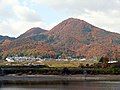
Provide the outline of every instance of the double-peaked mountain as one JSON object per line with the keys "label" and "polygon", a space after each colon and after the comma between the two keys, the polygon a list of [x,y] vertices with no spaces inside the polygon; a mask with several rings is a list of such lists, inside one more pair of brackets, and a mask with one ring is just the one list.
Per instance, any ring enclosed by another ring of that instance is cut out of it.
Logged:
{"label": "double-peaked mountain", "polygon": [[10,41],[6,41],[1,44],[1,50],[2,54],[7,53],[6,55],[13,55],[17,54],[30,55],[36,56],[41,55],[39,56],[46,55],[51,56],[60,54],[61,53],[72,56],[84,56],[88,58],[105,56],[106,55],[113,55],[115,58],[116,54],[115,53],[120,51],[120,34],[115,33],[104,30],[94,26],[82,20],[72,18],[68,18],[70,19],[65,20],[54,27],[50,30],[46,30],[36,27],[37,28],[32,28],[23,34],[21,35],[16,39],[9,42]]}

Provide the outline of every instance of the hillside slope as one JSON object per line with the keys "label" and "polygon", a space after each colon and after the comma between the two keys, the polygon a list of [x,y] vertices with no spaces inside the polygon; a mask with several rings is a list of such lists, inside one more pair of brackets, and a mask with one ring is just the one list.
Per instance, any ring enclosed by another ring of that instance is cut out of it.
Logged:
{"label": "hillside slope", "polygon": [[110,52],[115,51],[115,50],[120,51],[120,34],[114,33],[101,29],[90,24],[82,20],[72,18],[68,18],[70,19],[65,20],[56,26],[52,28],[49,32],[46,33],[48,36],[53,38],[52,44],[56,49],[63,50],[67,53],[68,51],[72,51],[73,52],[77,55],[83,55],[89,58],[96,56],[102,56]]}
{"label": "hillside slope", "polygon": [[[33,56],[37,55],[41,55],[45,54],[47,55],[51,53],[55,55],[56,55],[59,53],[63,53],[67,55],[74,56],[83,56],[87,58],[99,57],[108,55],[112,54],[113,57],[115,57],[115,53],[120,51],[120,34],[115,33],[104,30],[92,25],[85,21],[78,19],[73,18],[69,18],[69,19],[63,21],[51,29],[52,30],[47,31],[40,28],[33,28],[21,35],[16,39],[11,42],[7,43],[8,44],[2,43],[1,45],[1,49],[0,49],[2,53],[7,52],[8,54],[12,51],[14,55],[20,53],[18,52],[22,52],[25,55],[33,55]],[[119,56],[120,58],[120,55],[118,55]],[[14,51],[16,52],[13,52]]]}

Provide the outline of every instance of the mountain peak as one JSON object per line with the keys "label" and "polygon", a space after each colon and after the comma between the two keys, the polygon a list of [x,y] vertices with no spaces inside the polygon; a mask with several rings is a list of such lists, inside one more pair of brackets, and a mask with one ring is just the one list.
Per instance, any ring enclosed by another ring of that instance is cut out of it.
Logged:
{"label": "mountain peak", "polygon": [[32,28],[25,32],[25,33],[34,34],[43,33],[41,32],[47,31],[43,29],[38,27],[34,27]]}
{"label": "mountain peak", "polygon": [[32,36],[42,33],[46,32],[48,30],[41,29],[43,28],[35,27],[33,28],[32,28],[27,31],[18,37],[19,38],[23,38]]}
{"label": "mountain peak", "polygon": [[75,21],[76,20],[83,21],[83,20],[76,18],[71,17],[65,20],[72,20],[70,21],[74,20]]}
{"label": "mountain peak", "polygon": [[[50,32],[47,32],[51,34],[56,34],[56,33],[59,33],[59,34],[64,32],[64,35],[65,33],[70,34],[71,33],[72,34],[72,33],[76,33],[77,31],[78,33],[82,32],[82,31],[84,32],[84,31],[88,31],[89,28],[89,31],[90,31],[90,29],[92,26],[92,25],[83,20],[77,19],[76,18],[69,18],[65,20],[60,23],[58,25],[54,27],[50,30]],[[85,30],[83,31],[83,30]],[[63,34],[62,35],[63,35]]]}
{"label": "mountain peak", "polygon": [[68,22],[68,23],[72,22],[83,23],[88,23],[83,20],[75,18],[69,18],[63,21],[64,22]]}

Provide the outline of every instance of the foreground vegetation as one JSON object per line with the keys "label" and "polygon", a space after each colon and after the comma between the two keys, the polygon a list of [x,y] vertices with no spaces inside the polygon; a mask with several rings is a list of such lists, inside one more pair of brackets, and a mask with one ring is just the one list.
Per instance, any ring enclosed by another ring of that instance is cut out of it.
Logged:
{"label": "foreground vegetation", "polygon": [[[86,72],[86,74],[92,74],[90,75],[101,74],[120,74],[120,69],[119,67],[111,66],[106,65],[106,63],[101,64],[102,66],[99,65],[97,60],[80,61],[57,61],[53,60],[51,61],[47,61],[39,62],[35,61],[31,62],[26,61],[22,62],[12,62],[10,63],[5,61],[1,61],[0,64],[0,74],[3,75],[3,74],[6,75],[10,74],[21,75],[40,75],[38,74],[47,75],[59,75],[68,74],[72,75],[79,74],[84,74],[85,70]],[[101,67],[104,66],[106,67]]]}
{"label": "foreground vegetation", "polygon": [[[10,74],[21,75],[65,75],[65,74],[69,75],[84,74],[96,75],[99,74],[120,74],[120,68],[116,67],[100,68],[89,68],[81,67],[83,68],[79,67],[73,68],[74,67],[68,68],[57,67],[59,68],[52,67],[50,68],[51,67],[41,66],[5,66],[7,67],[2,67],[2,70],[1,68],[0,72],[2,76],[3,74],[6,75]],[[86,73],[83,72],[87,71],[86,72]]]}
{"label": "foreground vegetation", "polygon": [[69,74],[73,75],[78,74],[93,74],[91,75],[100,74],[120,74],[120,65],[119,61],[118,63],[114,65],[115,64],[111,65],[113,64],[108,64],[109,58],[105,57],[99,60],[95,59],[97,60],[93,59],[80,61],[81,60],[66,61],[62,61],[64,60],[57,61],[53,59],[53,60],[37,61],[24,61],[24,60],[20,62],[17,61],[13,62],[8,62],[3,60],[3,62],[1,59],[0,64],[0,74],[3,75],[13,74],[18,75],[40,75],[38,74],[47,75],[62,75],[66,74],[70,75]]}

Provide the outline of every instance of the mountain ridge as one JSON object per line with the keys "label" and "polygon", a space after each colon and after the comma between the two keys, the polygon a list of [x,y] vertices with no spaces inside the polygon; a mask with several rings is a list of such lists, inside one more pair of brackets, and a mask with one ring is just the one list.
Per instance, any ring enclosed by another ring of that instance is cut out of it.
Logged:
{"label": "mountain ridge", "polygon": [[[7,41],[8,45],[3,49],[1,48],[2,51],[0,52],[8,52],[8,56],[11,50],[14,50],[14,53],[19,54],[20,50],[25,56],[26,54],[24,53],[31,53],[28,51],[31,51],[31,47],[33,47],[35,48],[32,48],[33,52],[31,55],[35,55],[34,54],[38,55],[42,55],[39,49],[39,48],[43,46],[43,49],[40,50],[45,50],[45,55],[52,55],[56,55],[61,52],[69,56],[85,56],[86,58],[99,57],[107,55],[111,52],[113,52],[113,56],[115,56],[114,54],[115,50],[120,51],[120,34],[107,31],[99,28],[90,24],[83,20],[71,18],[68,18],[57,25],[50,30],[45,30],[38,27],[32,28],[21,35],[16,39],[9,43]],[[21,48],[28,47],[26,46],[30,47],[25,50]],[[3,45],[0,47],[4,47],[4,44],[0,44]],[[17,50],[15,49],[21,49],[17,51],[19,52],[16,52]],[[53,53],[51,54],[50,52],[51,52]],[[47,53],[48,51],[49,53]],[[8,49],[5,49],[6,48]],[[47,49],[44,49],[45,48]]]}

